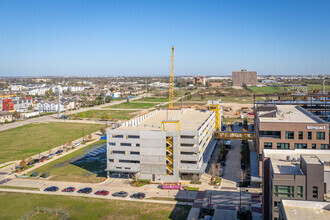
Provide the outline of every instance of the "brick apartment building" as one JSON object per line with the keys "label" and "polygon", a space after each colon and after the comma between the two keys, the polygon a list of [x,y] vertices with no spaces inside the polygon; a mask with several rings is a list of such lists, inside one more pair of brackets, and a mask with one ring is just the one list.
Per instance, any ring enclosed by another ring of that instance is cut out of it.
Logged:
{"label": "brick apartment building", "polygon": [[276,149],[285,150],[302,149],[325,150],[329,150],[329,126],[327,122],[315,116],[301,107],[293,105],[264,105],[260,106],[255,106],[256,111],[255,118],[256,146],[259,157],[259,172],[262,176],[262,149]]}

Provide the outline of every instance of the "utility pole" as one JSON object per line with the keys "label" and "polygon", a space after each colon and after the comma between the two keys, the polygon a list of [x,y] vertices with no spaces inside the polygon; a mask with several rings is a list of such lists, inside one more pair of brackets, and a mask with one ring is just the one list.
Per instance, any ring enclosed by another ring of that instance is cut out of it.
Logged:
{"label": "utility pole", "polygon": [[58,86],[58,119],[60,119],[60,86]]}

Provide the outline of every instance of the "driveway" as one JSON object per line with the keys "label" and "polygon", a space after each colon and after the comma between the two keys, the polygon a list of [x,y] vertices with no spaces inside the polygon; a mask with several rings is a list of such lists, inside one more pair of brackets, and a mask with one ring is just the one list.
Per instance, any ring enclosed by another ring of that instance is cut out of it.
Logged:
{"label": "driveway", "polygon": [[240,145],[241,141],[239,140],[232,140],[231,148],[227,155],[226,164],[226,166],[224,170],[224,174],[222,178],[227,180],[230,181],[235,182],[234,185],[235,188],[236,186],[236,182],[239,182],[239,175],[241,170],[240,167]]}

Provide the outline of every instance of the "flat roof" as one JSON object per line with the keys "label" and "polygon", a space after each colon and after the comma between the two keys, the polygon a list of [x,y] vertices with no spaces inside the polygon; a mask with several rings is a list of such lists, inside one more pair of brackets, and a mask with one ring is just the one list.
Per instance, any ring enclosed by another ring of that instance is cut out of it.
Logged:
{"label": "flat roof", "polygon": [[282,200],[281,203],[286,219],[291,220],[309,220],[313,219],[322,220],[329,220],[330,218],[330,203],[328,202],[309,201],[303,200]]}
{"label": "flat roof", "polygon": [[[284,174],[298,174],[300,170],[299,166],[297,168],[296,164],[299,165],[298,161],[302,155],[307,163],[316,164],[323,163],[325,171],[330,171],[330,166],[324,163],[325,161],[330,161],[330,150],[326,150],[304,149],[287,150],[271,149],[263,149],[263,157],[267,157],[270,158],[275,173]],[[291,162],[286,161],[287,157],[290,157]],[[298,162],[294,162],[294,160],[297,161]],[[299,167],[299,171],[297,170]]]}
{"label": "flat roof", "polygon": [[[180,121],[181,131],[197,131],[213,112],[211,111],[204,111],[189,109],[182,110],[160,110],[153,115],[139,123],[137,126],[123,126],[118,129],[133,130],[161,130],[161,125],[162,121]],[[170,123],[165,125],[166,131],[177,131],[177,124],[173,123],[174,124]]]}
{"label": "flat roof", "polygon": [[[259,117],[260,122],[270,122],[279,123],[283,122],[288,123],[326,123],[325,121],[316,116],[299,106],[293,105],[277,105],[276,117]],[[258,115],[260,116],[268,112],[273,112],[271,111],[258,111]]]}

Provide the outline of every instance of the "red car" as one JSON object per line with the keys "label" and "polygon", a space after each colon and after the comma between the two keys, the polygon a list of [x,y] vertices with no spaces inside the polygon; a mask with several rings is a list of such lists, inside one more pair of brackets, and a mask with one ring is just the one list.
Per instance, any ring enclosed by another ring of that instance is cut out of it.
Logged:
{"label": "red car", "polygon": [[246,113],[249,115],[254,115],[254,113]]}
{"label": "red car", "polygon": [[103,190],[101,190],[94,193],[97,195],[104,195],[105,196],[109,194],[109,191]]}
{"label": "red car", "polygon": [[75,191],[75,187],[70,187],[63,189],[62,192],[74,192]]}

